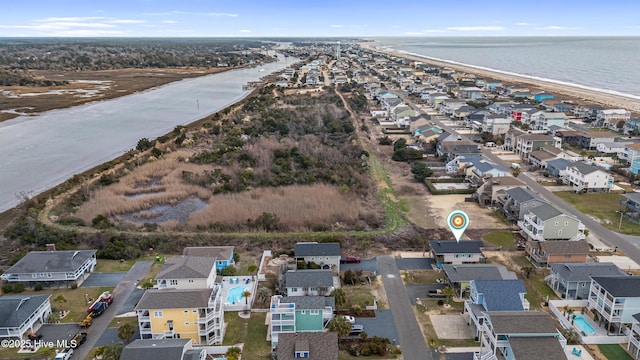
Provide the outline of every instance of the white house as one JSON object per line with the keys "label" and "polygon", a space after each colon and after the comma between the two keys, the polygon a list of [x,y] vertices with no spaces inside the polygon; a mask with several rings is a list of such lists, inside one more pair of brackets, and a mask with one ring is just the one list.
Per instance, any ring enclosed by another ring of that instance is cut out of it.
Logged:
{"label": "white house", "polygon": [[216,271],[216,258],[193,256],[183,256],[185,255],[168,258],[156,276],[158,289],[170,288],[181,289],[194,289],[211,288],[215,285]]}
{"label": "white house", "polygon": [[293,271],[288,271],[285,275],[285,286],[287,296],[328,296],[335,287],[334,286],[333,272],[330,270],[297,270]]}
{"label": "white house", "polygon": [[573,163],[566,168],[566,175],[562,178],[564,183],[572,186],[574,192],[608,192],[613,188],[614,180],[611,175],[601,168],[579,161]]}
{"label": "white house", "polygon": [[596,124],[610,129],[615,131],[618,130],[617,125],[620,122],[626,123],[630,118],[631,114],[628,110],[624,109],[605,109],[599,110],[596,114]]}
{"label": "white house", "polygon": [[609,325],[606,326],[607,333],[618,335],[623,335],[632,325],[634,319],[633,315],[640,313],[640,276],[612,276],[592,277],[587,307],[594,312],[596,323],[602,321]]}
{"label": "white house", "polygon": [[295,244],[294,252],[294,256],[297,261],[313,262],[321,266],[322,269],[327,269],[334,270],[334,272],[340,272],[340,257],[341,259],[340,243],[299,242]]}
{"label": "white house", "polygon": [[0,297],[0,338],[13,338],[22,339],[25,333],[35,331],[34,329],[37,324],[44,324],[48,316],[51,312],[50,297],[49,293],[44,295],[16,295],[18,296],[5,295]]}
{"label": "white house", "polygon": [[32,251],[28,253],[16,263],[4,272],[0,277],[4,280],[11,282],[19,282],[28,284],[43,283],[69,283],[73,282],[80,283],[93,271],[96,265],[96,250],[75,250],[55,251],[55,246],[50,246],[54,251]]}

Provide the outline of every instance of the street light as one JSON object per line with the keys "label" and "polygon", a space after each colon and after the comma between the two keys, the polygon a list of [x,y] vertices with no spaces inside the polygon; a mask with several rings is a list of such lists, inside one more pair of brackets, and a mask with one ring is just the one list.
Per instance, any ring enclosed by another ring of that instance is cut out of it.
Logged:
{"label": "street light", "polygon": [[620,219],[618,229],[620,232],[622,223],[623,215],[624,213],[621,211],[616,211],[616,213],[620,213]]}

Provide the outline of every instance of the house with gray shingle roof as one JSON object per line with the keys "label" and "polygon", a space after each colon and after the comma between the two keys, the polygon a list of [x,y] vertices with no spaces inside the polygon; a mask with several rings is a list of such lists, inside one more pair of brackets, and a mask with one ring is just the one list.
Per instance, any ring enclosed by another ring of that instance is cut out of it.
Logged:
{"label": "house with gray shingle roof", "polygon": [[486,259],[481,251],[485,244],[480,240],[463,240],[459,241],[453,240],[431,240],[429,243],[431,254],[435,260],[439,269],[445,264],[466,264],[484,262]]}
{"label": "house with gray shingle roof", "polygon": [[51,295],[47,294],[45,295],[15,295],[17,296],[6,295],[0,297],[0,338],[17,338],[22,339],[25,333],[29,332],[33,332],[37,323],[44,324],[51,311],[50,299]]}
{"label": "house with gray shingle roof", "polygon": [[213,288],[216,277],[216,259],[212,257],[190,256],[183,255],[166,259],[160,270],[156,276],[157,284],[159,289],[171,288],[182,289],[194,289]]}
{"label": "house with gray shingle roof", "polygon": [[291,296],[285,297],[278,295],[271,297],[270,311],[269,315],[271,326],[271,337],[272,349],[278,345],[280,334],[286,333],[321,332],[325,329],[329,321],[333,318],[333,314],[335,309],[335,300],[333,297],[317,296]]}
{"label": "house with gray shingle roof", "polygon": [[203,289],[152,289],[145,291],[135,308],[138,318],[138,322],[141,338],[145,339],[188,338],[192,339],[194,344],[203,345],[221,344],[224,336],[224,314],[222,300],[222,288],[217,284],[213,288]]}
{"label": "house with gray shingle roof", "polygon": [[564,263],[554,263],[550,265],[551,270],[550,275],[545,278],[548,285],[563,299],[584,299],[588,298],[591,281],[591,277],[608,276],[625,276],[625,273],[613,263]]}
{"label": "house with gray shingle roof", "polygon": [[459,297],[463,298],[469,295],[470,289],[470,284],[472,280],[509,280],[518,279],[515,273],[507,270],[504,265],[496,264],[445,264],[442,267],[444,273],[447,281]]}
{"label": "house with gray shingle roof", "polygon": [[339,352],[338,345],[338,337],[336,332],[327,332],[325,333],[293,333],[282,334],[276,351],[278,360],[292,360],[301,358],[305,358],[313,360],[337,360]]}
{"label": "house with gray shingle roof", "polygon": [[609,192],[613,188],[614,180],[612,176],[605,170],[599,167],[587,164],[581,161],[577,161],[567,166],[565,177],[562,177],[563,182],[571,186],[575,192]]}
{"label": "house with gray shingle roof", "polygon": [[475,354],[476,358],[488,359],[507,358],[515,360],[532,360],[536,359],[555,360],[566,360],[565,350],[567,342],[566,338],[558,331],[550,314],[545,312],[535,311],[524,312],[520,311],[486,312],[486,319],[483,324],[480,342],[480,351]]}
{"label": "house with gray shingle roof", "polygon": [[583,223],[576,217],[570,214],[566,214],[549,204],[543,204],[528,210],[524,215],[522,219],[516,222],[528,240],[542,241],[555,240],[569,240],[574,241],[587,238],[584,233],[585,227]]}
{"label": "house with gray shingle roof", "polygon": [[500,177],[490,178],[479,187],[475,194],[481,207],[488,206],[493,206],[498,203],[499,198],[504,198],[506,195],[506,191],[513,188],[525,186],[521,181],[514,177],[508,176]]}
{"label": "house with gray shingle roof", "polygon": [[498,197],[498,207],[502,209],[502,212],[506,219],[510,221],[515,221],[522,220],[525,214],[530,210],[540,205],[547,204],[539,196],[529,189],[523,186],[524,187],[516,187],[506,190],[503,197]]}
{"label": "house with gray shingle roof", "polygon": [[318,264],[323,269],[329,269],[339,273],[340,269],[340,260],[341,256],[340,243],[299,242],[295,244],[294,254],[296,261],[312,262]]}
{"label": "house with gray shingle roof", "polygon": [[194,349],[192,343],[192,339],[184,339],[137,339],[124,347],[120,356],[120,360],[183,360],[200,359],[206,357],[207,353],[204,348]]}
{"label": "house with gray shingle roof", "polygon": [[288,271],[285,275],[285,282],[286,294],[289,296],[328,296],[334,288],[335,285],[333,272],[330,270],[308,270],[300,270]]}
{"label": "house with gray shingle roof", "polygon": [[566,175],[566,169],[572,162],[566,159],[558,158],[560,159],[549,160],[546,167],[550,177],[557,178],[561,178]]}
{"label": "house with gray shingle roof", "polygon": [[220,270],[229,265],[235,265],[234,256],[234,246],[203,246],[201,247],[186,247],[183,251],[183,255],[206,257],[210,257],[216,259],[216,268]]}
{"label": "house with gray shingle roof", "polygon": [[640,359],[640,312],[633,315],[633,320],[629,335],[629,340],[627,346],[627,351],[632,355],[633,359]]}
{"label": "house with gray shingle roof", "polygon": [[472,280],[471,284],[470,299],[466,300],[464,304],[464,311],[469,317],[469,321],[475,329],[478,339],[482,330],[482,325],[486,318],[485,313],[489,311],[528,311],[530,307],[529,301],[525,298],[526,290],[523,281],[516,279],[510,280]]}
{"label": "house with gray shingle roof", "polygon": [[595,314],[595,319],[596,323],[601,321],[605,323],[605,328],[608,334],[617,335],[623,335],[632,324],[634,315],[640,313],[640,276],[622,276],[603,276],[593,277],[591,282],[587,308]]}
{"label": "house with gray shingle roof", "polygon": [[636,222],[640,222],[640,193],[634,192],[630,193],[622,194],[625,199],[619,202],[626,207],[627,211],[624,215],[631,220]]}
{"label": "house with gray shingle roof", "polygon": [[79,284],[93,271],[96,265],[96,250],[74,250],[54,251],[31,251],[2,274],[1,279],[11,282],[20,282],[25,284],[48,283],[54,284],[56,283],[61,284],[75,282]]}

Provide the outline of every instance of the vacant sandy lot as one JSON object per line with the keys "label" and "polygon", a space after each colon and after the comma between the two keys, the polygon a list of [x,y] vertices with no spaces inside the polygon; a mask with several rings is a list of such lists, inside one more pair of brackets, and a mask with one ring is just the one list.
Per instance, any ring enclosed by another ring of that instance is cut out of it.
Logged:
{"label": "vacant sandy lot", "polygon": [[454,210],[463,210],[469,215],[469,224],[468,229],[478,229],[501,228],[506,226],[490,214],[494,212],[484,208],[480,208],[476,202],[465,202],[464,199],[470,195],[439,195],[437,196],[429,196],[427,199],[431,213],[430,213],[436,223],[443,227],[447,227],[446,220],[449,213]]}

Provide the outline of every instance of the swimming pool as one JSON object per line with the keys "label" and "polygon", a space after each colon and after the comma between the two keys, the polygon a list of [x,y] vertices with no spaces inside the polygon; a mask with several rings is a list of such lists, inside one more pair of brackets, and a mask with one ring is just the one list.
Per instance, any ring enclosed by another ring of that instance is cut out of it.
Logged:
{"label": "swimming pool", "polygon": [[237,286],[232,288],[231,288],[228,293],[226,301],[228,303],[236,303],[243,299],[242,293],[245,291],[246,287],[244,286]]}
{"label": "swimming pool", "polygon": [[588,335],[592,335],[596,333],[595,329],[593,328],[589,322],[582,317],[580,316],[576,316],[574,320],[574,324],[583,332]]}

